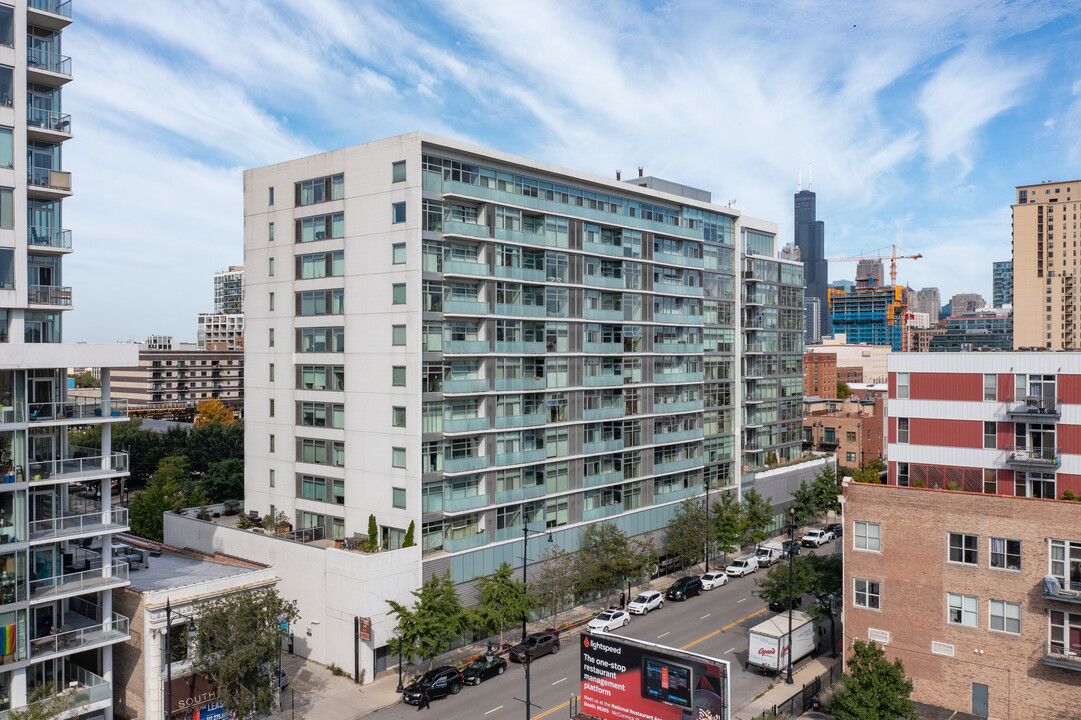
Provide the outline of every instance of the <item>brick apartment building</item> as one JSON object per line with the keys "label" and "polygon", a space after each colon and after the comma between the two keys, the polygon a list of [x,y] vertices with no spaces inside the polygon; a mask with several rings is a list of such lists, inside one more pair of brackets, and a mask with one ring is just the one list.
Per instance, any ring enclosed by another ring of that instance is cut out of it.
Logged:
{"label": "brick apartment building", "polygon": [[865,375],[863,366],[841,366],[837,368],[837,381],[850,385],[856,383],[863,383]]}
{"label": "brick apartment building", "polygon": [[1081,355],[1070,353],[983,353],[896,354],[890,356],[887,426],[888,486],[845,486],[846,649],[853,638],[874,639],[886,645],[888,657],[900,657],[915,685],[915,700],[983,716],[1013,718],[1078,718],[1081,677],[1081,503],[1056,500],[1067,490],[1081,493]]}
{"label": "brick apartment building", "polygon": [[855,469],[874,459],[881,459],[883,455],[883,430],[884,402],[882,397],[871,397],[864,401],[854,395],[846,400],[829,403],[805,403],[803,425],[805,450],[836,453],[838,466]]}
{"label": "brick apartment building", "polygon": [[[935,489],[846,483],[844,501],[845,651],[850,654],[853,639],[876,640],[885,647],[888,659],[899,658],[914,684],[913,700],[986,717],[1076,720],[1081,704],[1081,503]],[[1059,593],[1044,592],[1044,575],[1057,577]]]}
{"label": "brick apartment building", "polygon": [[172,343],[171,339],[162,349],[148,349],[147,344],[140,344],[138,367],[119,368],[115,371],[113,397],[125,399],[134,407],[161,407],[191,405],[210,399],[219,399],[223,403],[238,410],[242,408],[244,395],[244,350],[204,350],[190,343]]}
{"label": "brick apartment building", "polygon": [[804,395],[831,398],[836,396],[838,379],[837,372],[837,357],[835,353],[804,353]]}

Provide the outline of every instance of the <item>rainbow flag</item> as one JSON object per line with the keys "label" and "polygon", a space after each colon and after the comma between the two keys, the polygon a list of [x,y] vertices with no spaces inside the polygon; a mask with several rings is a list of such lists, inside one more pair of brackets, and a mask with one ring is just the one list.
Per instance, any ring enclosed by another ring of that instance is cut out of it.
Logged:
{"label": "rainbow flag", "polygon": [[15,653],[16,643],[16,627],[13,623],[12,625],[0,626],[0,655],[8,655]]}

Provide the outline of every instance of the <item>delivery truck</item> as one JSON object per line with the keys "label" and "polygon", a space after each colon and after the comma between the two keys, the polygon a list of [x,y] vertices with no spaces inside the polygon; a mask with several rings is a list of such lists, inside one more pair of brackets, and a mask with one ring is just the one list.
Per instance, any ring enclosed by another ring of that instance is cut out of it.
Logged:
{"label": "delivery truck", "polygon": [[801,611],[792,611],[792,640],[790,644],[788,634],[789,620],[787,612],[778,614],[754,627],[749,632],[748,666],[757,666],[762,671],[777,673],[787,668],[789,647],[792,646],[792,662],[794,663],[816,650],[816,631],[815,624],[811,617]]}

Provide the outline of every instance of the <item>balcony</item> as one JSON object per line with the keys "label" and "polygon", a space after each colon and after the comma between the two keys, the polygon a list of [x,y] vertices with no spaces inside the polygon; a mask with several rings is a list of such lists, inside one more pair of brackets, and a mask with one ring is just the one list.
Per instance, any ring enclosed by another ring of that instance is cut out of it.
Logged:
{"label": "balcony", "polygon": [[1059,402],[1055,397],[1027,396],[1018,396],[1016,397],[1007,397],[1007,415],[1014,417],[1027,417],[1038,418],[1042,420],[1060,417]]}
{"label": "balcony", "polygon": [[497,303],[495,312],[499,315],[515,317],[546,317],[546,307],[539,305],[507,304]]}
{"label": "balcony", "polygon": [[1077,671],[1081,671],[1081,645],[1071,644],[1068,648],[1064,643],[1056,642],[1046,642],[1043,648],[1043,664]]}
{"label": "balcony", "polygon": [[467,418],[444,420],[443,427],[443,433],[449,433],[476,432],[490,429],[490,421],[488,417],[475,417],[473,418]]}
{"label": "balcony", "polygon": [[669,253],[661,252],[655,252],[653,258],[655,262],[682,266],[692,268],[704,268],[704,259],[700,257],[691,257]]}
{"label": "balcony", "polygon": [[487,225],[450,220],[444,220],[442,224],[442,231],[445,236],[450,235],[455,235],[474,238],[481,238],[488,239],[491,234]]}
{"label": "balcony", "polygon": [[582,452],[587,455],[598,454],[620,450],[625,446],[622,438],[603,440],[592,442],[584,442]]}
{"label": "balcony", "polygon": [[28,195],[34,197],[45,199],[60,199],[71,195],[72,191],[71,184],[71,173],[45,168],[29,167],[28,172]]}
{"label": "balcony", "polygon": [[477,378],[475,379],[468,379],[446,380],[443,386],[443,393],[476,393],[488,391],[488,380],[484,378]]}
{"label": "balcony", "polygon": [[589,421],[594,421],[620,418],[624,416],[624,408],[622,402],[619,404],[611,407],[589,408],[583,410],[583,419]]}
{"label": "balcony", "polygon": [[495,390],[499,391],[528,390],[544,390],[546,387],[546,379],[543,377],[525,377],[521,378],[504,378],[495,380]]}
{"label": "balcony", "polygon": [[584,308],[583,313],[584,319],[611,322],[620,322],[624,320],[624,314],[622,310],[600,309]]}
{"label": "balcony", "polygon": [[504,466],[544,462],[547,452],[545,448],[536,449],[516,452],[496,454],[496,466]]}
{"label": "balcony", "polygon": [[599,354],[621,354],[624,352],[622,342],[587,342],[583,342],[583,351],[588,354],[594,355]]}
{"label": "balcony", "polygon": [[71,230],[46,227],[29,227],[27,231],[27,239],[29,248],[36,253],[43,249],[54,250],[62,252],[71,251]]}
{"label": "balcony", "polygon": [[99,503],[92,501],[82,501],[56,517],[35,520],[29,523],[29,542],[49,542],[66,537],[124,531],[128,529],[128,512],[126,508],[115,507],[104,511]]}
{"label": "balcony", "polygon": [[698,372],[670,373],[659,373],[654,375],[653,382],[657,384],[688,383],[701,383],[704,379],[704,373],[700,371]]}
{"label": "balcony", "polygon": [[128,400],[112,400],[107,407],[100,402],[80,401],[76,402],[72,401],[55,403],[30,403],[28,407],[30,423],[41,422],[81,420],[87,420],[95,418],[107,417],[127,419],[128,415]]}
{"label": "balcony", "polygon": [[1056,579],[1055,587],[1048,588],[1047,580],[1041,581],[1042,589],[1042,595],[1045,599],[1073,603],[1081,604],[1081,582],[1064,581]]}
{"label": "balcony", "polygon": [[697,468],[703,466],[703,457],[687,458],[676,459],[665,462],[655,462],[653,470],[654,474],[669,473]]}
{"label": "balcony", "polygon": [[[71,717],[78,717],[81,709],[90,705],[100,703],[107,704],[112,699],[112,689],[111,684],[103,678],[83,668],[72,663],[65,663],[64,674],[67,684],[62,686],[59,682],[56,686],[57,693],[65,691]],[[1,711],[0,720],[4,720],[9,717],[10,711]]]}
{"label": "balcony", "polygon": [[704,433],[703,428],[695,428],[697,429],[686,430],[664,433],[655,434],[652,441],[656,444],[668,444],[678,442],[684,442],[696,439],[701,439]]}
{"label": "balcony", "polygon": [[[547,490],[545,484],[541,484],[495,493],[495,504],[515,502],[537,498],[543,496]],[[503,539],[498,536],[500,531],[497,530],[497,539]]]}
{"label": "balcony", "polygon": [[587,376],[583,378],[583,385],[589,387],[617,387],[624,384],[622,374],[602,374],[600,375]]}
{"label": "balcony", "polygon": [[486,456],[470,456],[454,458],[449,458],[444,460],[444,472],[449,473],[470,472],[485,469],[490,465],[490,457]]}
{"label": "balcony", "polygon": [[586,509],[583,510],[583,520],[588,522],[619,514],[625,509],[622,503],[616,503],[598,508]]}
{"label": "balcony", "polygon": [[71,80],[72,76],[71,63],[71,58],[39,47],[32,47],[36,39],[32,36],[27,37],[27,81],[55,87],[61,86]]}
{"label": "balcony", "polygon": [[448,340],[444,342],[444,348],[443,352],[446,354],[470,354],[487,353],[491,350],[488,340]]}
{"label": "balcony", "polygon": [[701,325],[704,323],[703,316],[699,314],[697,315],[670,313],[655,313],[654,322],[659,323],[689,325]]}
{"label": "balcony", "polygon": [[443,548],[445,552],[459,552],[488,544],[489,540],[489,536],[487,531],[478,531],[480,532],[459,537],[445,538],[443,542]]}
{"label": "balcony", "polygon": [[623,258],[625,253],[624,248],[625,247],[621,246],[585,241],[583,243],[583,251],[595,254]]}
{"label": "balcony", "polygon": [[[30,643],[30,657],[32,661],[38,661],[61,654],[65,654],[107,644],[117,643],[129,639],[129,618],[114,612],[109,620],[101,621],[101,607],[84,602],[77,605],[92,615],[88,616],[71,610],[63,614],[62,621],[57,633],[34,639]],[[71,606],[76,607],[74,601]]]}
{"label": "balcony", "polygon": [[71,24],[71,0],[28,0],[28,23],[38,27],[42,27],[52,30],[61,30]]}
{"label": "balcony", "polygon": [[655,505],[686,499],[703,493],[704,489],[702,485],[693,486],[655,495],[654,500]]}
{"label": "balcony", "polygon": [[546,282],[546,272],[542,269],[521,268],[496,265],[494,271],[496,277],[530,282],[541,283]]}
{"label": "balcony", "polygon": [[533,413],[528,414],[509,416],[497,416],[495,422],[495,428],[500,429],[527,427],[534,427],[546,424],[547,418],[546,413]]}
{"label": "balcony", "polygon": [[27,107],[27,130],[29,139],[47,142],[62,141],[71,137],[71,123],[69,114],[55,111],[32,107]]}
{"label": "balcony", "polygon": [[29,584],[30,602],[39,602],[127,585],[129,581],[129,567],[127,563],[117,562],[112,565],[108,572],[103,568],[92,569],[80,572],[59,575],[31,581]]}
{"label": "balcony", "polygon": [[445,299],[443,303],[443,314],[487,315],[490,307],[488,301],[470,300],[461,300]]}
{"label": "balcony", "polygon": [[672,414],[691,411],[700,411],[704,409],[704,400],[694,400],[692,401],[686,401],[670,403],[654,403],[653,412],[657,414]]}
{"label": "balcony", "polygon": [[32,285],[28,287],[28,303],[31,305],[57,307],[70,307],[72,304],[71,287],[39,285]]}
{"label": "balcony", "polygon": [[583,475],[583,487],[595,487],[624,481],[623,470],[616,470],[593,475]]}
{"label": "balcony", "polygon": [[483,263],[455,260],[445,260],[442,265],[442,271],[444,275],[458,275],[474,277],[487,277],[490,272],[489,266]]}
{"label": "balcony", "polygon": [[500,354],[511,355],[533,355],[544,354],[546,351],[546,345],[544,341],[501,341],[497,340],[495,344],[495,351]]}
{"label": "balcony", "polygon": [[68,452],[88,453],[77,457],[35,461],[29,462],[28,469],[30,482],[81,480],[123,474],[128,472],[128,453],[119,452],[101,456],[99,449],[79,448],[71,446]]}
{"label": "balcony", "polygon": [[585,275],[583,278],[583,283],[589,286],[613,289],[624,289],[624,279],[621,277],[613,277],[593,275]]}
{"label": "balcony", "polygon": [[1021,448],[1022,447],[1007,446],[1006,464],[1014,466],[1024,466],[1048,468],[1057,468],[1060,463],[1060,449],[1051,447]]}
{"label": "balcony", "polygon": [[[543,233],[528,233],[520,231],[500,228],[496,227],[494,231],[494,236],[496,239],[542,247],[547,245],[546,238]],[[540,281],[545,280],[545,275],[544,271],[536,271],[540,273]]]}
{"label": "balcony", "polygon": [[444,497],[444,501],[443,508],[445,512],[465,512],[487,506],[489,501],[487,493],[463,497]]}
{"label": "balcony", "polygon": [[672,283],[662,282],[655,282],[653,290],[658,293],[671,294],[684,296],[697,297],[703,296],[704,291],[701,286],[690,286]]}

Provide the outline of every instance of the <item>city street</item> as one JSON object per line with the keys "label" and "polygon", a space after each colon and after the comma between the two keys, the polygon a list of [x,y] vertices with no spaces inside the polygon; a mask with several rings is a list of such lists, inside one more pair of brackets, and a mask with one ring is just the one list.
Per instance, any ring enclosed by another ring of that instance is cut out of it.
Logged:
{"label": "city street", "polygon": [[[683,602],[666,601],[664,607],[645,616],[633,616],[629,625],[613,634],[684,649],[729,661],[731,676],[732,710],[765,690],[775,679],[754,670],[745,670],[748,629],[773,615],[754,594],[756,580],[765,570],[742,578],[732,578],[728,584]],[[476,686],[466,686],[458,695],[432,701],[432,711],[436,716],[450,720],[496,720],[525,718],[525,674],[522,665],[510,663],[506,673]],[[564,636],[560,653],[539,658],[531,667],[532,719],[567,717],[569,699],[579,691],[580,663],[577,632]],[[369,716],[383,720],[416,717],[417,707],[401,704]],[[835,542],[822,547],[819,553],[833,552]],[[815,552],[804,548],[803,553]],[[829,642],[827,626],[826,647]]]}

